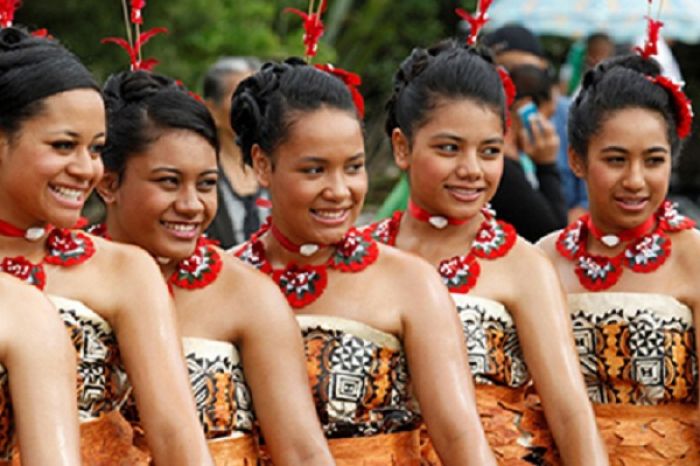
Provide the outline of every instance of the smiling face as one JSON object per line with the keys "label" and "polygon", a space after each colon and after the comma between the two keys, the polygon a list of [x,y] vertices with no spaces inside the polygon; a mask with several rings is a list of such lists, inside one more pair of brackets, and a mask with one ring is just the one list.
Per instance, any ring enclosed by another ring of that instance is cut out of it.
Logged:
{"label": "smiling face", "polygon": [[475,216],[494,195],[503,172],[503,153],[504,139],[502,122],[498,113],[492,109],[467,99],[440,102],[430,113],[426,123],[415,131],[412,143],[396,128],[392,137],[395,159],[400,168],[408,170],[411,188],[411,198],[416,204],[432,213],[459,219],[466,219]]}
{"label": "smiling face", "polygon": [[130,156],[120,180],[115,173],[107,173],[100,186],[100,193],[108,206],[108,225],[110,233],[115,240],[138,245],[154,256],[181,260],[190,256],[194,251],[197,240],[212,220],[217,209],[217,194],[216,187],[218,176],[217,162],[215,150],[205,139],[196,133],[187,130],[171,129],[161,134],[144,152]]}
{"label": "smiling face", "polygon": [[254,166],[261,185],[269,189],[272,203],[272,219],[276,226],[294,243],[332,244],[338,242],[354,223],[360,213],[367,190],[363,134],[356,116],[347,111],[329,108],[322,108],[314,111],[297,114],[286,138],[269,158],[256,144],[252,152]]}
{"label": "smiling face", "polygon": [[667,195],[671,171],[671,148],[668,138],[666,121],[659,113],[640,108],[632,108],[617,111],[609,115],[598,132],[590,138],[586,160],[570,152],[570,163],[575,174],[585,180],[588,188],[591,215],[598,226],[606,231],[613,232],[638,226],[657,210]]}
{"label": "smiling face", "polygon": [[105,114],[103,101],[99,93],[91,89],[78,89],[64,92],[47,97],[42,103],[42,110],[36,115],[23,122],[15,135],[0,135],[0,218],[22,228],[47,222],[60,227],[72,227],[77,221],[86,199],[101,177],[103,170],[100,154],[105,138]]}

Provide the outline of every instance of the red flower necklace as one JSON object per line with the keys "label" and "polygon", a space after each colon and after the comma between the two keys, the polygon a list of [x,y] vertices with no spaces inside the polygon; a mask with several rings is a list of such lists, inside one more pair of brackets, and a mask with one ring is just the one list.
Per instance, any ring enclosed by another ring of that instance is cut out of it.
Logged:
{"label": "red flower necklace", "polygon": [[202,235],[198,240],[194,253],[189,257],[178,262],[175,270],[168,279],[168,285],[186,289],[200,289],[205,287],[216,280],[222,269],[223,262],[212,241]]}
{"label": "red flower necklace", "polygon": [[656,270],[663,265],[671,253],[672,240],[667,234],[693,228],[696,222],[679,214],[672,202],[665,201],[656,213],[641,226],[618,235],[621,239],[632,242],[616,256],[610,257],[590,254],[587,250],[587,238],[589,233],[600,239],[600,231],[594,226],[588,214],[583,216],[563,230],[557,239],[556,248],[563,257],[575,262],[575,272],[582,286],[591,291],[605,290],[615,285],[619,280],[625,266],[636,273],[648,273]]}
{"label": "red flower necklace", "polygon": [[[300,265],[292,262],[282,269],[274,269],[266,257],[264,245],[259,238],[273,227],[269,221],[245,243],[234,255],[272,277],[278,285],[292,307],[298,309],[316,301],[323,293],[327,285],[327,269],[336,270],[346,273],[355,273],[363,270],[375,262],[378,256],[378,246],[369,234],[363,233],[355,228],[350,229],[342,240],[335,245],[335,251],[325,264],[317,265]],[[280,242],[284,247],[290,249],[286,243],[291,241],[285,238],[286,242]],[[281,234],[278,229],[275,237]]]}
{"label": "red flower necklace", "polygon": [[[47,255],[37,264],[33,263],[23,256],[11,257],[4,257],[0,263],[0,271],[10,274],[41,290],[45,289],[46,281],[45,264],[67,267],[84,263],[93,256],[95,251],[93,243],[89,236],[79,231],[56,228],[52,228],[48,234],[46,241]],[[4,229],[0,233],[6,236],[21,237],[26,237],[26,234],[7,234]]]}
{"label": "red flower necklace", "polygon": [[[439,262],[438,271],[450,292],[464,294],[468,293],[476,284],[481,271],[478,259],[484,259],[491,260],[505,256],[512,248],[516,241],[517,235],[514,228],[508,223],[496,220],[494,212],[489,209],[482,209],[482,214],[485,218],[478,231],[468,254],[452,257]],[[395,247],[403,212],[395,212],[391,218],[381,221],[370,226],[366,231],[376,240]]]}
{"label": "red flower necklace", "polygon": [[[219,254],[214,246],[217,242],[202,235],[198,240],[193,254],[189,257],[178,262],[175,269],[167,281],[168,287],[172,293],[172,285],[185,289],[199,289],[204,288],[216,280],[222,268],[223,262]],[[111,241],[106,224],[102,223],[93,225],[87,228],[87,232]]]}

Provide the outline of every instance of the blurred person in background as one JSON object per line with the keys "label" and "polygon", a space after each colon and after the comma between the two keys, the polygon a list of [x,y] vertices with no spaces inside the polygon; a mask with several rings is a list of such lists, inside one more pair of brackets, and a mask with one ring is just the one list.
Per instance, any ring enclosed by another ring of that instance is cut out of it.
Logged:
{"label": "blurred person in background", "polygon": [[207,72],[204,78],[203,89],[204,100],[216,123],[220,146],[220,167],[221,171],[218,186],[218,208],[216,216],[207,232],[210,237],[219,241],[223,248],[228,248],[247,240],[251,234],[258,230],[269,213],[269,209],[260,206],[258,199],[267,197],[265,191],[261,189],[251,168],[243,163],[240,150],[236,143],[236,135],[231,128],[229,121],[232,95],[240,82],[258,70],[261,64],[255,57],[222,57]]}

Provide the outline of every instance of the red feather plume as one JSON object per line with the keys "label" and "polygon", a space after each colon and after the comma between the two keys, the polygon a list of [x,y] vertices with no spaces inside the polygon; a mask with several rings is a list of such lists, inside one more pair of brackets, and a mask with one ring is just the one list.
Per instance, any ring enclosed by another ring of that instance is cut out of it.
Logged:
{"label": "red feather plume", "polygon": [[661,20],[655,20],[649,16],[647,16],[647,36],[644,43],[644,47],[635,47],[635,51],[639,53],[643,58],[647,59],[658,54],[658,42],[660,34],[660,31],[664,24]]}
{"label": "red feather plume", "polygon": [[505,111],[506,119],[506,131],[510,128],[511,123],[510,116],[510,109],[515,100],[516,95],[517,91],[515,86],[509,74],[505,68],[501,66],[497,67],[497,71],[502,82],[506,99],[506,107]]}
{"label": "red feather plume", "polygon": [[494,0],[479,0],[478,10],[476,16],[472,16],[470,13],[463,9],[459,8],[455,10],[456,14],[469,23],[470,27],[470,33],[467,39],[467,43],[470,45],[474,45],[481,30],[488,21],[488,10]]}
{"label": "red feather plume", "polygon": [[692,129],[692,125],[694,114],[691,101],[682,90],[683,85],[675,82],[667,77],[663,76],[656,76],[647,78],[654,83],[659,85],[665,89],[672,97],[675,103],[676,110],[677,126],[676,131],[679,138],[684,139],[690,135]]}
{"label": "red feather plume", "polygon": [[18,9],[21,4],[21,0],[0,0],[0,27],[9,27],[13,25],[15,11]]}
{"label": "red feather plume", "polygon": [[330,64],[322,65],[315,65],[315,68],[333,75],[341,79],[345,84],[351,93],[358,115],[364,119],[365,111],[364,99],[358,88],[362,83],[361,77],[357,74],[334,66]]}
{"label": "red feather plume", "polygon": [[318,48],[318,44],[325,31],[324,25],[321,18],[322,13],[326,10],[327,6],[326,0],[323,0],[317,13],[313,13],[309,14],[295,8],[287,8],[283,11],[294,14],[302,18],[304,31],[303,42],[306,48],[305,53],[306,57],[312,57],[316,56]]}
{"label": "red feather plume", "polygon": [[132,71],[139,70],[151,71],[159,62],[155,59],[151,58],[139,60],[139,49],[149,41],[153,37],[159,34],[168,32],[167,28],[161,27],[156,27],[141,33],[133,46],[125,39],[117,37],[110,37],[102,39],[101,43],[105,44],[109,43],[113,43],[123,48],[127,53],[130,59]]}
{"label": "red feather plume", "polygon": [[132,23],[141,25],[143,22],[142,10],[146,5],[146,0],[131,0],[131,13],[130,18]]}

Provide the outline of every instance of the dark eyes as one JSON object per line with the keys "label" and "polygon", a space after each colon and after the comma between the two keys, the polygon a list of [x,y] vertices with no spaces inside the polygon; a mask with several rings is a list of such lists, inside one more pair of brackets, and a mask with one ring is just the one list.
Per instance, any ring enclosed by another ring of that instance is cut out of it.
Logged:
{"label": "dark eyes", "polygon": [[[356,174],[362,172],[365,166],[364,162],[358,162],[346,166],[345,169],[346,173],[352,174]],[[301,169],[302,173],[310,175],[315,175],[322,174],[326,169],[322,166],[315,166],[313,167],[306,167]]]}
{"label": "dark eyes", "polygon": [[[170,189],[178,187],[180,184],[180,179],[175,176],[163,176],[165,177],[157,178],[155,181],[165,187]],[[217,179],[213,178],[210,178],[199,181],[197,184],[197,188],[201,191],[205,192],[210,191],[216,187],[217,183]]]}
{"label": "dark eyes", "polygon": [[[78,144],[76,141],[68,140],[60,140],[49,143],[51,147],[58,152],[62,153],[67,154],[74,151],[78,148]],[[101,143],[99,144],[95,144],[88,146],[88,150],[92,158],[96,158],[100,157],[105,148],[105,144]]]}
{"label": "dark eyes", "polygon": [[76,146],[78,144],[73,141],[67,140],[61,140],[59,141],[55,141],[51,143],[51,146],[58,151],[68,151],[73,150]]}

